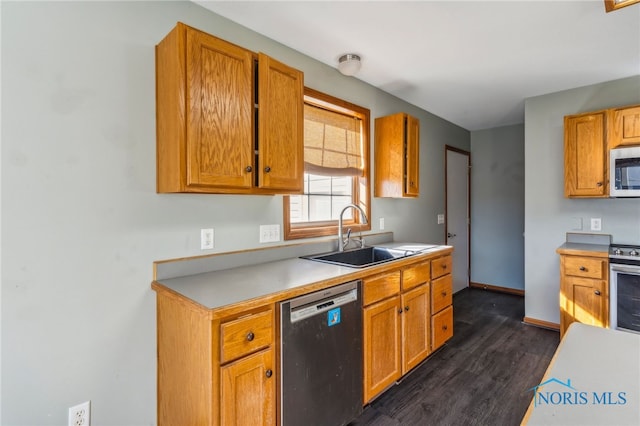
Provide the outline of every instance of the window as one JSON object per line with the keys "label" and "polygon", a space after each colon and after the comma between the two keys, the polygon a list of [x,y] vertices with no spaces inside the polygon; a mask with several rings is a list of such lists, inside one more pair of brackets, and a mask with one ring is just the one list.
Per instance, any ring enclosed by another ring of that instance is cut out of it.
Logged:
{"label": "window", "polygon": [[[284,236],[286,240],[337,234],[337,226],[339,214],[345,206],[351,203],[359,205],[370,218],[369,161],[369,110],[311,89],[305,87],[304,108],[304,194],[284,196]],[[353,209],[348,209],[343,216],[344,226],[352,226],[354,232],[371,229],[370,224],[361,225],[360,215]]]}
{"label": "window", "polygon": [[605,6],[606,12],[611,12],[611,11],[619,9],[623,7],[638,3],[640,0],[605,0]]}

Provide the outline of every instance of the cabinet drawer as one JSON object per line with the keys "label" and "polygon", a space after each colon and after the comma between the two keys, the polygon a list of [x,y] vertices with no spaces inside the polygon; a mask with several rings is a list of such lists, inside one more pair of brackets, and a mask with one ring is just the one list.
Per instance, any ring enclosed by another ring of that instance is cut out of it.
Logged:
{"label": "cabinet drawer", "polygon": [[451,272],[452,259],[450,254],[442,257],[435,259],[431,261],[431,278],[434,279],[449,273]]}
{"label": "cabinet drawer", "polygon": [[253,314],[221,324],[221,364],[238,358],[264,347],[271,345],[273,340],[273,312],[270,308],[269,310]]}
{"label": "cabinet drawer", "polygon": [[430,280],[430,262],[426,262],[408,268],[403,270],[402,275],[402,289],[407,290],[413,288]]}
{"label": "cabinet drawer", "polygon": [[567,275],[589,278],[606,279],[608,270],[608,264],[607,260],[599,258],[565,256],[564,261],[564,274]]}
{"label": "cabinet drawer", "polygon": [[435,280],[432,283],[432,293],[431,297],[432,309],[431,313],[436,313],[440,311],[448,306],[452,304],[452,277],[450,274]]}
{"label": "cabinet drawer", "polygon": [[370,278],[364,279],[363,290],[363,301],[364,307],[368,305],[392,296],[398,294],[400,290],[400,271],[394,271],[394,272]]}
{"label": "cabinet drawer", "polygon": [[453,336],[453,307],[451,305],[442,311],[432,316],[432,349],[435,350],[441,346],[449,339]]}

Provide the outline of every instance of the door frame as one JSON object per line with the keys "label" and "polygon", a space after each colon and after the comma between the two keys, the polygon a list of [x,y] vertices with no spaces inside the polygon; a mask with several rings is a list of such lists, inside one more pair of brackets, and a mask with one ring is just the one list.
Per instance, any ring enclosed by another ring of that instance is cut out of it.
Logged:
{"label": "door frame", "polygon": [[470,218],[471,214],[471,169],[472,165],[471,160],[471,152],[445,144],[444,161],[444,179],[445,183],[444,194],[445,218],[444,229],[444,241],[447,242],[448,212],[448,207],[447,203],[448,195],[448,183],[447,178],[448,174],[447,161],[447,151],[455,152],[464,155],[468,156],[468,162],[467,185],[468,189],[467,198],[468,215],[467,220],[467,264],[468,284],[467,288],[471,286],[471,281],[470,277],[471,273],[471,222]]}

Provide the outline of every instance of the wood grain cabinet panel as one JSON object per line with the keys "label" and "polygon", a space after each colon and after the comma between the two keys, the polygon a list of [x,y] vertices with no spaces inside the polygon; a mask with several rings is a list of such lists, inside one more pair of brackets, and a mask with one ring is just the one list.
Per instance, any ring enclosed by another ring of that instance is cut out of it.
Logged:
{"label": "wood grain cabinet panel", "polygon": [[442,310],[452,304],[452,278],[451,273],[440,278],[433,280],[432,285],[431,308],[434,313]]}
{"label": "wood grain cabinet panel", "polygon": [[221,324],[221,362],[225,363],[256,351],[261,348],[269,346],[273,340],[273,312],[270,310],[254,314]]}
{"label": "wood grain cabinet panel", "polygon": [[609,110],[609,148],[627,145],[640,145],[640,105],[636,105]]}
{"label": "wood grain cabinet panel", "polygon": [[431,278],[434,279],[450,273],[452,269],[452,259],[451,255],[447,255],[438,258],[431,261]]}
{"label": "wood grain cabinet panel", "polygon": [[401,375],[402,370],[400,341],[401,337],[401,312],[400,297],[399,295],[364,308],[363,324],[364,328],[363,338],[364,358],[364,402],[366,403],[395,382]]}
{"label": "wood grain cabinet panel", "polygon": [[565,197],[604,197],[608,195],[607,174],[608,170],[607,159],[607,145],[605,139],[605,111],[564,117],[564,172],[565,188],[564,193]]}
{"label": "wood grain cabinet panel", "polygon": [[560,314],[560,336],[562,337],[571,323],[578,322],[601,327],[609,327],[609,269],[608,258],[566,255],[560,255],[560,292],[559,296]]}
{"label": "wood grain cabinet panel", "polygon": [[419,147],[420,127],[418,119],[405,113],[399,113],[375,119],[375,163],[374,196],[379,197],[419,197]]}
{"label": "wood grain cabinet panel", "polygon": [[276,425],[276,379],[274,369],[274,357],[272,349],[267,349],[222,367],[221,372],[221,425]]}
{"label": "wood grain cabinet panel", "polygon": [[179,192],[214,193],[298,193],[302,191],[303,173],[303,73],[262,54],[258,54],[183,24],[179,23],[156,47],[157,179],[157,191],[162,193]]}
{"label": "wood grain cabinet panel", "polygon": [[401,278],[400,271],[395,271],[368,278],[363,279],[363,305],[366,306],[392,296],[399,294],[401,285]]}
{"label": "wood grain cabinet panel", "polygon": [[440,347],[453,336],[453,306],[450,306],[432,316],[432,327],[433,349],[434,350]]}
{"label": "wood grain cabinet panel", "polygon": [[430,290],[428,283],[401,294],[401,303],[403,311],[402,316],[402,341],[403,345],[402,356],[402,373],[405,374],[415,367],[429,355],[430,351],[430,311],[429,307],[430,303]]}

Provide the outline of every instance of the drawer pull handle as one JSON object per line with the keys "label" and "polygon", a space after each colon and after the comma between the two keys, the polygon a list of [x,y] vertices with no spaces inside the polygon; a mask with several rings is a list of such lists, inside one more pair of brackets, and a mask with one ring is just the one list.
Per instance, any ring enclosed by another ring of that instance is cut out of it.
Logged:
{"label": "drawer pull handle", "polygon": [[447,325],[443,325],[442,328],[442,329],[446,331],[448,329]]}
{"label": "drawer pull handle", "polygon": [[448,292],[443,291],[442,294],[443,297],[446,297],[447,293]]}
{"label": "drawer pull handle", "polygon": [[595,184],[599,187],[603,186],[603,182],[598,182]]}
{"label": "drawer pull handle", "polygon": [[585,271],[587,270],[586,267],[582,266],[580,266],[579,269],[581,271]]}
{"label": "drawer pull handle", "polygon": [[256,335],[252,332],[249,332],[246,337],[246,340],[250,342],[254,340],[255,336]]}
{"label": "drawer pull handle", "polygon": [[269,369],[267,370],[266,370],[265,374],[267,378],[268,378],[272,377],[273,373],[274,372],[270,369]]}
{"label": "drawer pull handle", "polygon": [[600,294],[601,296],[601,292],[599,290],[595,290],[594,293],[594,294],[599,296]]}
{"label": "drawer pull handle", "polygon": [[404,310],[407,311],[409,311],[410,307],[409,309],[409,306],[405,306]]}

